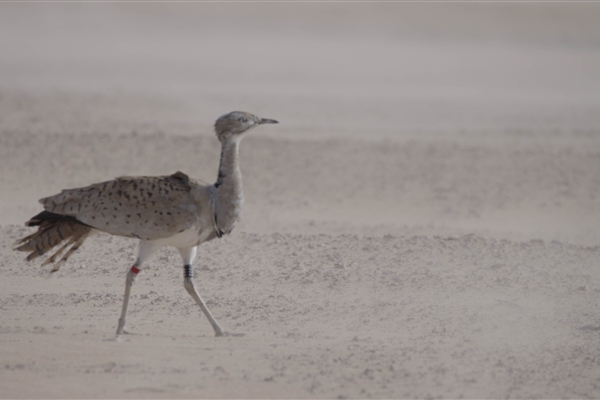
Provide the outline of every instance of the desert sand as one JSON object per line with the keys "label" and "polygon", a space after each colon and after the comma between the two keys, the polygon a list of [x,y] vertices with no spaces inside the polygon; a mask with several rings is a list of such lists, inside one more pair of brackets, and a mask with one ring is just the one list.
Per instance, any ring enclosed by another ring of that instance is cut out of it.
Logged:
{"label": "desert sand", "polygon": [[[600,5],[591,3],[341,3],[278,3],[49,3],[0,3],[0,398],[600,398],[600,81]],[[102,235],[91,238],[55,275],[13,250],[15,240],[32,231],[22,223],[42,209],[37,199],[71,188],[126,175],[167,175],[179,170],[210,183],[216,179],[220,148],[211,126],[218,116],[236,109],[279,120],[281,124],[249,133],[240,148],[246,202],[241,221],[231,235],[202,245],[195,263],[198,288],[222,326],[246,336],[218,338],[182,285],[182,265],[177,251],[165,248],[150,260],[133,287],[127,325],[136,335],[115,336],[127,271],[135,258],[136,240]]]}

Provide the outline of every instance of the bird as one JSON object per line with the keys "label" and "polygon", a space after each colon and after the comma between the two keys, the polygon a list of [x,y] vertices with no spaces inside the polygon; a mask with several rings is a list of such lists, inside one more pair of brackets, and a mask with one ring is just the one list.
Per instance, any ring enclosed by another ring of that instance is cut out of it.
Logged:
{"label": "bird", "polygon": [[[217,180],[213,185],[192,178],[180,171],[168,176],[126,176],[84,187],[63,190],[58,194],[40,199],[44,210],[27,221],[25,226],[38,227],[37,231],[17,241],[15,250],[30,252],[26,260],[31,261],[60,245],[57,251],[45,260],[41,265],[54,264],[50,272],[56,272],[85,241],[89,237],[100,232],[139,240],[137,256],[133,265],[126,274],[125,293],[117,329],[117,336],[130,333],[126,328],[126,316],[132,285],[148,259],[162,246],[172,246],[179,250],[183,264],[184,287],[199,306],[213,328],[216,336],[237,336],[242,335],[225,331],[213,316],[195,286],[193,262],[200,244],[231,233],[240,217],[243,200],[242,179],[238,158],[240,142],[248,131],[262,124],[278,124],[277,120],[262,118],[247,112],[235,111],[219,116],[213,128],[221,145],[220,161]],[[66,250],[65,255],[57,262],[58,257]]]}

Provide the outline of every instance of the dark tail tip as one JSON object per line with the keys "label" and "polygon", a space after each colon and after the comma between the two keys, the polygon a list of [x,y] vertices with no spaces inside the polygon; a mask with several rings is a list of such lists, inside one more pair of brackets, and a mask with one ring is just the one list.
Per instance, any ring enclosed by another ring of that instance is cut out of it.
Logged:
{"label": "dark tail tip", "polygon": [[52,222],[65,221],[76,221],[80,223],[75,217],[58,214],[48,211],[43,211],[28,220],[25,225],[29,227],[39,226],[43,223],[47,221]]}

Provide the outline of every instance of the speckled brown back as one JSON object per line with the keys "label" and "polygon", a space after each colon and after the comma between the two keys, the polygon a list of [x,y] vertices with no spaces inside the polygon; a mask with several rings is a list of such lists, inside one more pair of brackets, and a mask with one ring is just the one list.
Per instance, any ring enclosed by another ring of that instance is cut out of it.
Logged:
{"label": "speckled brown back", "polygon": [[199,206],[191,194],[193,186],[200,186],[197,182],[191,181],[186,174],[179,172],[170,176],[150,177],[123,177],[81,188],[64,190],[59,194],[39,200],[46,210],[60,214],[72,216],[84,223],[101,231],[118,235],[152,240],[171,236],[193,226],[200,211]]}

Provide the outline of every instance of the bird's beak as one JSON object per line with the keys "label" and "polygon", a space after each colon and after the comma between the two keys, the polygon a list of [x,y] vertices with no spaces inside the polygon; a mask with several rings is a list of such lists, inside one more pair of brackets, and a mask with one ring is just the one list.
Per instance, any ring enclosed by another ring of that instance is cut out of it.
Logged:
{"label": "bird's beak", "polygon": [[259,124],[276,124],[279,122],[276,120],[272,119],[268,119],[262,118],[259,122]]}

